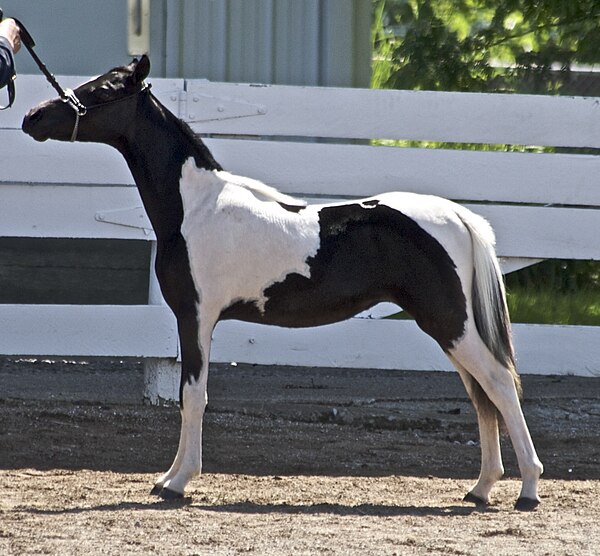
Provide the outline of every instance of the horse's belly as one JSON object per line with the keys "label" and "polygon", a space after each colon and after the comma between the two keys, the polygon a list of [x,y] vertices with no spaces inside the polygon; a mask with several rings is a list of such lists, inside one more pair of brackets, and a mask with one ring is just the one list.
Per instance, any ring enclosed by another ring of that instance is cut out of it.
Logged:
{"label": "horse's belly", "polygon": [[294,292],[284,293],[280,291],[267,297],[266,303],[260,307],[253,301],[237,301],[222,312],[221,319],[232,319],[263,324],[295,328],[319,326],[338,322],[346,320],[386,299],[380,299],[374,296],[367,295],[355,296],[325,296],[317,292]]}

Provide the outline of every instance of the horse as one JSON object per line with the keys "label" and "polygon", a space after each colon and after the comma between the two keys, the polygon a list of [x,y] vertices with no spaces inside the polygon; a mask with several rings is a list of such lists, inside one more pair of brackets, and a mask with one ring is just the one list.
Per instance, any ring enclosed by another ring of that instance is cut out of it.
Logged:
{"label": "horse", "polygon": [[458,204],[440,197],[393,191],[364,199],[311,205],[258,181],[226,172],[197,135],[159,102],[146,82],[151,66],[146,55],[84,83],[72,92],[79,105],[58,98],[34,106],[23,119],[22,129],[36,140],[95,142],[112,146],[124,155],[157,238],[155,270],[164,299],[176,317],[181,354],[180,406],[181,426],[178,450],[170,468],[157,479],[151,493],[164,499],[181,498],[189,481],[201,473],[203,417],[207,403],[207,383],[211,335],[220,320],[233,319],[290,328],[319,326],[344,320],[383,301],[396,303],[410,314],[422,330],[433,338],[454,365],[476,410],[480,434],[481,462],[479,478],[463,499],[477,505],[489,504],[492,487],[504,474],[499,437],[499,420],[504,420],[518,460],[523,485],[514,508],[531,511],[539,505],[538,482],[544,468],[538,458],[520,405],[521,389],[516,367],[503,279],[495,251],[495,236],[488,222]]}

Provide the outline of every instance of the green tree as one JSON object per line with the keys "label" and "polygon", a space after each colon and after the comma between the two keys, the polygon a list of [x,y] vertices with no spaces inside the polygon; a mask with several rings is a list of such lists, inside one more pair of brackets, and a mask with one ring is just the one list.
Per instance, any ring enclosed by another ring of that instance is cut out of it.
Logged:
{"label": "green tree", "polygon": [[591,64],[600,62],[600,0],[373,0],[375,8],[374,43],[375,53],[374,86],[389,88],[465,91],[513,91],[535,93],[558,92],[568,80],[573,64]]}

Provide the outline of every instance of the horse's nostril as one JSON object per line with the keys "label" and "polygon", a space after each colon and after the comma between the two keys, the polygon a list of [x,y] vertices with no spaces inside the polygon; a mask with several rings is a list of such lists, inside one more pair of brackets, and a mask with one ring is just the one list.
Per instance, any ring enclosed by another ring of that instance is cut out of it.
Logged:
{"label": "horse's nostril", "polygon": [[43,119],[43,111],[39,110],[33,109],[24,117],[22,124],[22,130],[33,137],[37,140],[43,140],[37,137],[40,131],[38,123]]}

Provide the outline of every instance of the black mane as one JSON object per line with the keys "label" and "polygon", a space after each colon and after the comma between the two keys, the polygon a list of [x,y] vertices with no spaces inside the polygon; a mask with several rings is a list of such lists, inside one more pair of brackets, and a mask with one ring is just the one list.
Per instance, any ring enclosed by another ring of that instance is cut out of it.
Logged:
{"label": "black mane", "polygon": [[199,134],[195,133],[188,123],[177,117],[174,118],[181,131],[193,147],[195,153],[194,157],[198,166],[206,168],[208,170],[223,170],[223,167],[217,162],[208,148],[202,140]]}

